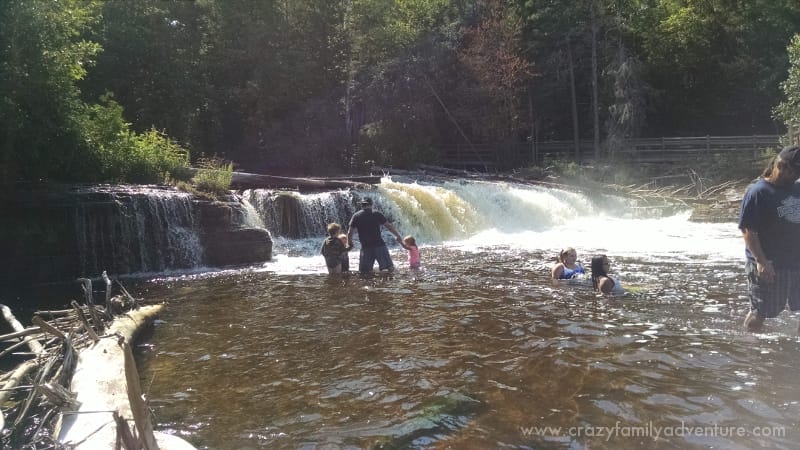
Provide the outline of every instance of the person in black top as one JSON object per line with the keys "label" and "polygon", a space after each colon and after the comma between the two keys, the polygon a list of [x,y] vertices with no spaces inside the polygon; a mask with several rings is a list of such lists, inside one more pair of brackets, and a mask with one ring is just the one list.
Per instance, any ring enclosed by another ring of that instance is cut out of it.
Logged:
{"label": "person in black top", "polygon": [[750,331],[761,330],[764,319],[778,316],[788,306],[793,312],[800,309],[800,213],[800,146],[790,146],[784,148],[768,165],[763,172],[760,179],[748,187],[742,202],[739,224],[744,240],[746,261],[745,270],[747,276],[750,310],[745,319],[745,328]]}
{"label": "person in black top", "polygon": [[357,212],[351,217],[347,234],[349,244],[347,249],[352,248],[352,233],[357,230],[361,248],[359,262],[359,273],[371,273],[375,262],[377,259],[380,271],[394,271],[394,266],[385,243],[381,235],[381,226],[383,226],[393,234],[398,242],[402,242],[401,235],[382,213],[372,210],[373,202],[371,198],[366,197],[361,200],[362,210]]}
{"label": "person in black top", "polygon": [[321,253],[325,259],[327,269],[330,274],[339,273],[348,270],[343,268],[343,261],[346,261],[348,249],[339,236],[341,228],[339,224],[335,223],[330,223],[327,227],[328,236],[323,243],[321,249]]}

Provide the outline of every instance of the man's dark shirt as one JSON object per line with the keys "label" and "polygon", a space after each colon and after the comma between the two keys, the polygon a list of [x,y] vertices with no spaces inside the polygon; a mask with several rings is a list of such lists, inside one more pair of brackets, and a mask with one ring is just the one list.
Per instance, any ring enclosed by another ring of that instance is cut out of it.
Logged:
{"label": "man's dark shirt", "polygon": [[380,226],[387,222],[386,217],[379,212],[372,211],[371,209],[362,209],[354,214],[351,219],[349,226],[358,230],[359,240],[362,247],[373,247],[386,246],[381,236]]}

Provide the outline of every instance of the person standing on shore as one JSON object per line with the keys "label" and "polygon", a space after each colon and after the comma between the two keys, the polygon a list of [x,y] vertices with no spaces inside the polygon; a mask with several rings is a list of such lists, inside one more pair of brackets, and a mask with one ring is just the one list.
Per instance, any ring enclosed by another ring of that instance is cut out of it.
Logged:
{"label": "person standing on shore", "polygon": [[382,213],[373,210],[373,200],[367,196],[361,200],[362,209],[354,214],[350,219],[347,237],[349,244],[348,249],[352,248],[352,233],[357,230],[361,246],[359,262],[359,273],[371,273],[375,262],[377,259],[380,271],[394,271],[394,265],[385,243],[381,235],[381,225],[389,230],[396,238],[397,242],[402,244],[401,235]]}
{"label": "person standing on shore", "polygon": [[792,311],[800,310],[800,185],[797,181],[800,177],[800,146],[790,146],[784,148],[767,166],[758,180],[749,186],[743,198],[738,226],[742,233],[745,244],[746,271],[750,309],[743,324],[748,331],[759,331],[763,325],[764,319],[777,317],[786,307],[787,303]]}

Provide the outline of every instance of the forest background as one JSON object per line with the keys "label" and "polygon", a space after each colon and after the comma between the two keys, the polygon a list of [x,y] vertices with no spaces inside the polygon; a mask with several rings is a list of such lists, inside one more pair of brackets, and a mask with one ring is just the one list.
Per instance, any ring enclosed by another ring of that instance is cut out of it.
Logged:
{"label": "forest background", "polygon": [[403,168],[438,160],[447,146],[586,139],[595,142],[596,158],[607,158],[613,148],[634,137],[781,134],[800,119],[800,7],[798,0],[201,0],[188,1],[6,0],[0,2],[0,185],[7,191],[22,182],[156,182],[186,176],[181,169],[211,156],[234,162],[239,170],[278,175],[326,175],[357,172],[373,164]]}

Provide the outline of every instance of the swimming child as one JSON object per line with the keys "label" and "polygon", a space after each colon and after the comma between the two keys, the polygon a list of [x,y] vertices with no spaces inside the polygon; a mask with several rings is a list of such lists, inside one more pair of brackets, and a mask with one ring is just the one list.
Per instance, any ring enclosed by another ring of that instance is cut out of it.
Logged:
{"label": "swimming child", "polygon": [[347,256],[347,247],[339,237],[341,230],[341,226],[337,223],[330,223],[327,227],[328,236],[323,243],[321,249],[321,253],[324,257],[329,274],[340,273],[342,272],[342,255]]}
{"label": "swimming child", "polygon": [[577,262],[577,253],[575,249],[571,247],[568,247],[560,252],[557,258],[558,262],[553,268],[551,273],[551,277],[553,280],[566,279],[572,279],[585,274],[585,271],[579,262]]}
{"label": "swimming child", "polygon": [[408,252],[408,260],[410,269],[415,270],[420,269],[421,265],[421,259],[419,250],[416,244],[415,238],[409,235],[403,238],[401,244]]}
{"label": "swimming child", "polygon": [[341,256],[341,272],[344,273],[349,272],[349,261],[348,246],[348,242],[347,235],[341,232],[338,236],[339,240],[341,241],[345,248],[345,252]]}
{"label": "swimming child", "polygon": [[594,289],[604,294],[620,294],[624,293],[624,290],[619,282],[610,277],[608,274],[610,267],[610,262],[606,255],[600,255],[592,258],[591,265],[592,283]]}

